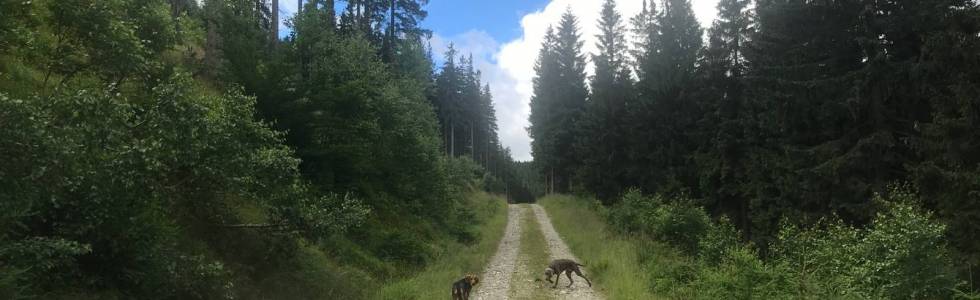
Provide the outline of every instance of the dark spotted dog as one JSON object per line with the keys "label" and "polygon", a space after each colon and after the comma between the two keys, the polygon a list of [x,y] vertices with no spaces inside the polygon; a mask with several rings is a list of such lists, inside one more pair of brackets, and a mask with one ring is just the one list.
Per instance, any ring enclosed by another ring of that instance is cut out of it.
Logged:
{"label": "dark spotted dog", "polygon": [[568,287],[571,287],[573,283],[572,276],[572,272],[585,279],[591,288],[591,282],[580,272],[579,266],[585,266],[574,261],[567,259],[556,259],[551,262],[545,270],[545,275],[548,282],[551,283],[551,278],[554,274],[556,276],[553,287],[557,287],[558,281],[562,273],[565,272],[570,282]]}
{"label": "dark spotted dog", "polygon": [[452,300],[468,300],[472,288],[479,283],[479,279],[476,275],[468,274],[463,278],[455,282],[452,287]]}

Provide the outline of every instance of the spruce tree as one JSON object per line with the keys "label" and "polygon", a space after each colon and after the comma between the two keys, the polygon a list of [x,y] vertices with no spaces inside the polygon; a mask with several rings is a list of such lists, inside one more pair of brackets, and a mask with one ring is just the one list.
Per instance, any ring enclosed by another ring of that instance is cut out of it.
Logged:
{"label": "spruce tree", "polygon": [[696,157],[700,187],[705,206],[712,212],[729,215],[732,220],[741,227],[746,235],[750,235],[749,226],[749,198],[742,194],[740,187],[745,177],[744,163],[746,158],[745,148],[744,120],[739,117],[743,112],[740,105],[744,97],[746,66],[744,51],[750,41],[752,26],[747,0],[722,0],[718,5],[718,16],[709,31],[709,44],[701,58],[699,73],[702,89],[696,93],[703,113],[699,124],[697,140],[699,149]]}
{"label": "spruce tree", "polygon": [[640,45],[645,48],[635,50],[641,53],[637,62],[639,79],[636,86],[638,97],[631,115],[634,133],[631,137],[630,150],[634,167],[629,176],[638,180],[638,185],[650,192],[686,192],[695,185],[694,170],[688,167],[691,163],[690,158],[695,148],[690,136],[699,114],[696,104],[688,91],[693,88],[695,69],[702,44],[700,27],[687,0],[670,0],[664,2],[663,12],[656,16],[656,23],[647,23],[637,30],[647,30],[647,41]]}
{"label": "spruce tree", "polygon": [[[753,230],[763,236],[771,234],[775,223],[784,218],[805,222],[813,221],[835,210],[849,219],[869,211],[865,201],[871,196],[861,177],[842,177],[848,166],[832,158],[840,152],[838,138],[853,125],[846,104],[852,91],[851,87],[862,65],[863,54],[857,41],[859,37],[854,29],[858,24],[861,5],[851,2],[758,1],[757,6],[758,26],[746,55],[753,78],[743,108],[750,110],[746,124],[752,125],[743,131],[753,133],[751,139],[763,142],[752,146],[748,151],[752,160],[747,169],[749,183],[742,188],[753,200]],[[843,178],[847,178],[845,184],[854,184],[849,188],[840,183]]]}
{"label": "spruce tree", "polygon": [[600,53],[591,55],[595,66],[595,75],[590,78],[592,93],[587,108],[579,123],[580,135],[576,148],[582,164],[577,172],[586,189],[594,192],[601,199],[608,201],[619,195],[627,183],[624,170],[627,166],[625,146],[626,132],[625,116],[628,103],[632,95],[632,76],[627,64],[628,51],[625,36],[625,27],[613,0],[605,0],[598,25],[600,32],[597,44]]}
{"label": "spruce tree", "polygon": [[446,50],[444,62],[440,72],[436,78],[436,85],[435,106],[440,122],[442,130],[443,144],[445,147],[445,153],[451,157],[456,156],[456,126],[460,119],[459,115],[461,110],[459,104],[461,100],[460,92],[464,84],[464,80],[456,63],[456,58],[457,52],[451,43]]}
{"label": "spruce tree", "polygon": [[540,157],[540,165],[551,183],[552,191],[568,192],[572,187],[571,179],[577,162],[573,148],[576,139],[580,138],[576,125],[582,115],[588,94],[588,90],[585,84],[585,56],[581,53],[582,43],[578,30],[578,21],[568,8],[562,16],[557,32],[549,30],[540,54],[536,70],[537,74],[531,106],[532,111],[530,133],[533,140],[532,146],[537,162]]}

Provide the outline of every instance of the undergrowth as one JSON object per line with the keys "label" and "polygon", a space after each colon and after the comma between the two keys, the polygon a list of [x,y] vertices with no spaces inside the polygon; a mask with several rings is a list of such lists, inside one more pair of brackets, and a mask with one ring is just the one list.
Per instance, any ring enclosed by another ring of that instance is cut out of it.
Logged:
{"label": "undergrowth", "polygon": [[459,243],[452,243],[433,259],[420,271],[407,277],[393,279],[389,282],[385,283],[370,297],[376,299],[438,299],[447,298],[450,292],[451,284],[467,273],[480,274],[486,264],[495,252],[499,241],[503,234],[507,220],[507,211],[506,202],[500,198],[483,193],[473,194],[468,201],[473,208],[473,214],[466,229],[473,232],[474,238],[469,244]]}

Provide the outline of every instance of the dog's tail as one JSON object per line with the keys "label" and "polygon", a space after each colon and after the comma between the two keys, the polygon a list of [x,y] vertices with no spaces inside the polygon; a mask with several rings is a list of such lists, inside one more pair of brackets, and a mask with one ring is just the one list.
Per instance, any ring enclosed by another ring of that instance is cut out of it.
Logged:
{"label": "dog's tail", "polygon": [[583,267],[587,265],[581,264],[576,262],[575,264],[579,266],[583,266]]}

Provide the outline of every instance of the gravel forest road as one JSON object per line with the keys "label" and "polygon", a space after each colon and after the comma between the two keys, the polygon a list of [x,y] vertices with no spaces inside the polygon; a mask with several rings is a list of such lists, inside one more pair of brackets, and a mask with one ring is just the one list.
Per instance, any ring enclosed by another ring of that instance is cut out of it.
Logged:
{"label": "gravel forest road", "polygon": [[[603,299],[602,295],[596,291],[594,287],[589,287],[583,279],[576,277],[575,285],[568,287],[567,276],[559,280],[558,288],[551,289],[551,285],[522,281],[514,282],[517,286],[512,286],[512,277],[523,268],[530,268],[533,272],[542,273],[547,266],[528,266],[518,263],[518,258],[520,254],[520,242],[523,228],[520,224],[521,217],[526,213],[533,213],[546,240],[548,248],[539,250],[548,252],[551,259],[566,258],[578,261],[568,247],[555,230],[545,210],[537,204],[523,205],[511,204],[508,208],[508,220],[504,235],[495,254],[491,259],[481,277],[481,281],[474,291],[472,297],[477,300],[493,300],[510,299],[509,295],[514,294],[525,295],[534,293],[511,293],[511,289],[525,290],[530,289],[550,289],[546,293],[555,299],[568,300],[584,300]],[[587,267],[583,267],[583,273],[588,276]]]}

